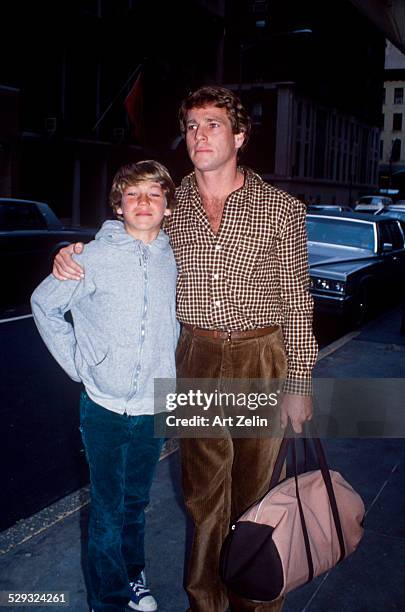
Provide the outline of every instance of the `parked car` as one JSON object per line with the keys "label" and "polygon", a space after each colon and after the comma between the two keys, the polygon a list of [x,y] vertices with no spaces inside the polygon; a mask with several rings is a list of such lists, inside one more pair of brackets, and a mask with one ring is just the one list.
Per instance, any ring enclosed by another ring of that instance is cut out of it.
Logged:
{"label": "parked car", "polygon": [[355,206],[355,210],[361,212],[368,212],[375,213],[394,203],[391,198],[387,196],[375,195],[369,195],[367,196],[363,196],[358,199]]}
{"label": "parked car", "polygon": [[395,205],[391,206],[390,206],[383,210],[377,215],[380,217],[385,217],[394,218],[405,221],[405,207],[397,207]]}
{"label": "parked car", "polygon": [[72,242],[79,241],[87,242],[94,237],[95,230],[89,229],[73,229],[65,228],[49,206],[45,203],[28,200],[23,200],[8,198],[0,198],[0,252],[2,267],[3,287],[0,300],[0,316],[6,316],[21,307],[28,308],[29,298],[34,288],[51,271],[51,267],[54,256],[60,248]]}
{"label": "parked car", "polygon": [[[374,210],[369,210],[370,215],[371,214],[378,215],[382,215],[386,214],[390,212],[395,213],[405,213],[405,206],[401,205],[394,204],[381,208],[377,208]],[[356,208],[354,212],[365,212],[360,206],[360,209]]]}
{"label": "parked car", "polygon": [[317,310],[348,318],[354,324],[360,324],[365,321],[379,301],[393,296],[400,287],[399,279],[403,279],[405,274],[405,224],[398,219],[387,216],[350,213],[318,213],[307,215],[308,246],[310,267],[310,288]]}
{"label": "parked car", "polygon": [[400,201],[393,204],[394,205],[389,205],[387,208],[388,211],[395,212],[405,212],[405,201]]}
{"label": "parked car", "polygon": [[388,207],[388,209],[382,211],[379,215],[379,217],[384,218],[397,219],[400,224],[403,232],[405,236],[405,208],[404,208],[397,210],[393,210],[395,207]]}
{"label": "parked car", "polygon": [[307,207],[307,212],[329,211],[336,212],[351,212],[352,210],[349,206],[345,205],[331,204],[309,204]]}

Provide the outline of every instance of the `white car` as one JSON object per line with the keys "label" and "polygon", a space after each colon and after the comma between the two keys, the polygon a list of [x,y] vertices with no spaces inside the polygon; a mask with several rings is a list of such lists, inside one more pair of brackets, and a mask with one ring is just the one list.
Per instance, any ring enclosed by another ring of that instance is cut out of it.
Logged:
{"label": "white car", "polygon": [[356,201],[355,211],[360,212],[367,212],[375,214],[393,204],[392,198],[386,196],[374,195],[370,195],[368,196],[363,196]]}

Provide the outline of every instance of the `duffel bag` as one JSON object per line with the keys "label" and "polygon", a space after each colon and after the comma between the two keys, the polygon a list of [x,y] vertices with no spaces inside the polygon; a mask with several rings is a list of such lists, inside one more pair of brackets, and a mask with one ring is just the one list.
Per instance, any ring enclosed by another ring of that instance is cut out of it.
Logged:
{"label": "duffel bag", "polygon": [[[222,547],[220,567],[222,580],[234,593],[244,598],[261,601],[272,601],[330,569],[354,551],[362,538],[363,532],[364,505],[360,496],[338,472],[329,470],[321,441],[316,436],[312,439],[320,469],[297,475],[297,451],[295,438],[285,437],[282,442],[270,482],[270,490],[262,499],[247,510],[232,527]],[[294,476],[279,483],[282,468],[290,448],[293,456]]]}

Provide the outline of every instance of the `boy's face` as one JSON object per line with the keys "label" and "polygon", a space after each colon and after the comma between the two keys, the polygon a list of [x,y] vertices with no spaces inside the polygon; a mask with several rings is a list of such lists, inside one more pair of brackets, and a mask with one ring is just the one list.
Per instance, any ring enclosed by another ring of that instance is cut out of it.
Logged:
{"label": "boy's face", "polygon": [[125,228],[128,234],[146,243],[150,242],[158,235],[163,217],[171,213],[166,206],[166,198],[163,190],[159,183],[152,181],[143,181],[126,187],[123,193],[121,206],[116,211],[123,216]]}

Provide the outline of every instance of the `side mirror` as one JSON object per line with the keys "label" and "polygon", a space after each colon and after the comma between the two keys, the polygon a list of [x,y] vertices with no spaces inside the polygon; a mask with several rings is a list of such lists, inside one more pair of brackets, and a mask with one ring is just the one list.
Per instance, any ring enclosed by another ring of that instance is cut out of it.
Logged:
{"label": "side mirror", "polygon": [[388,252],[393,250],[393,246],[392,243],[386,242],[384,242],[383,245],[383,250],[384,252]]}

